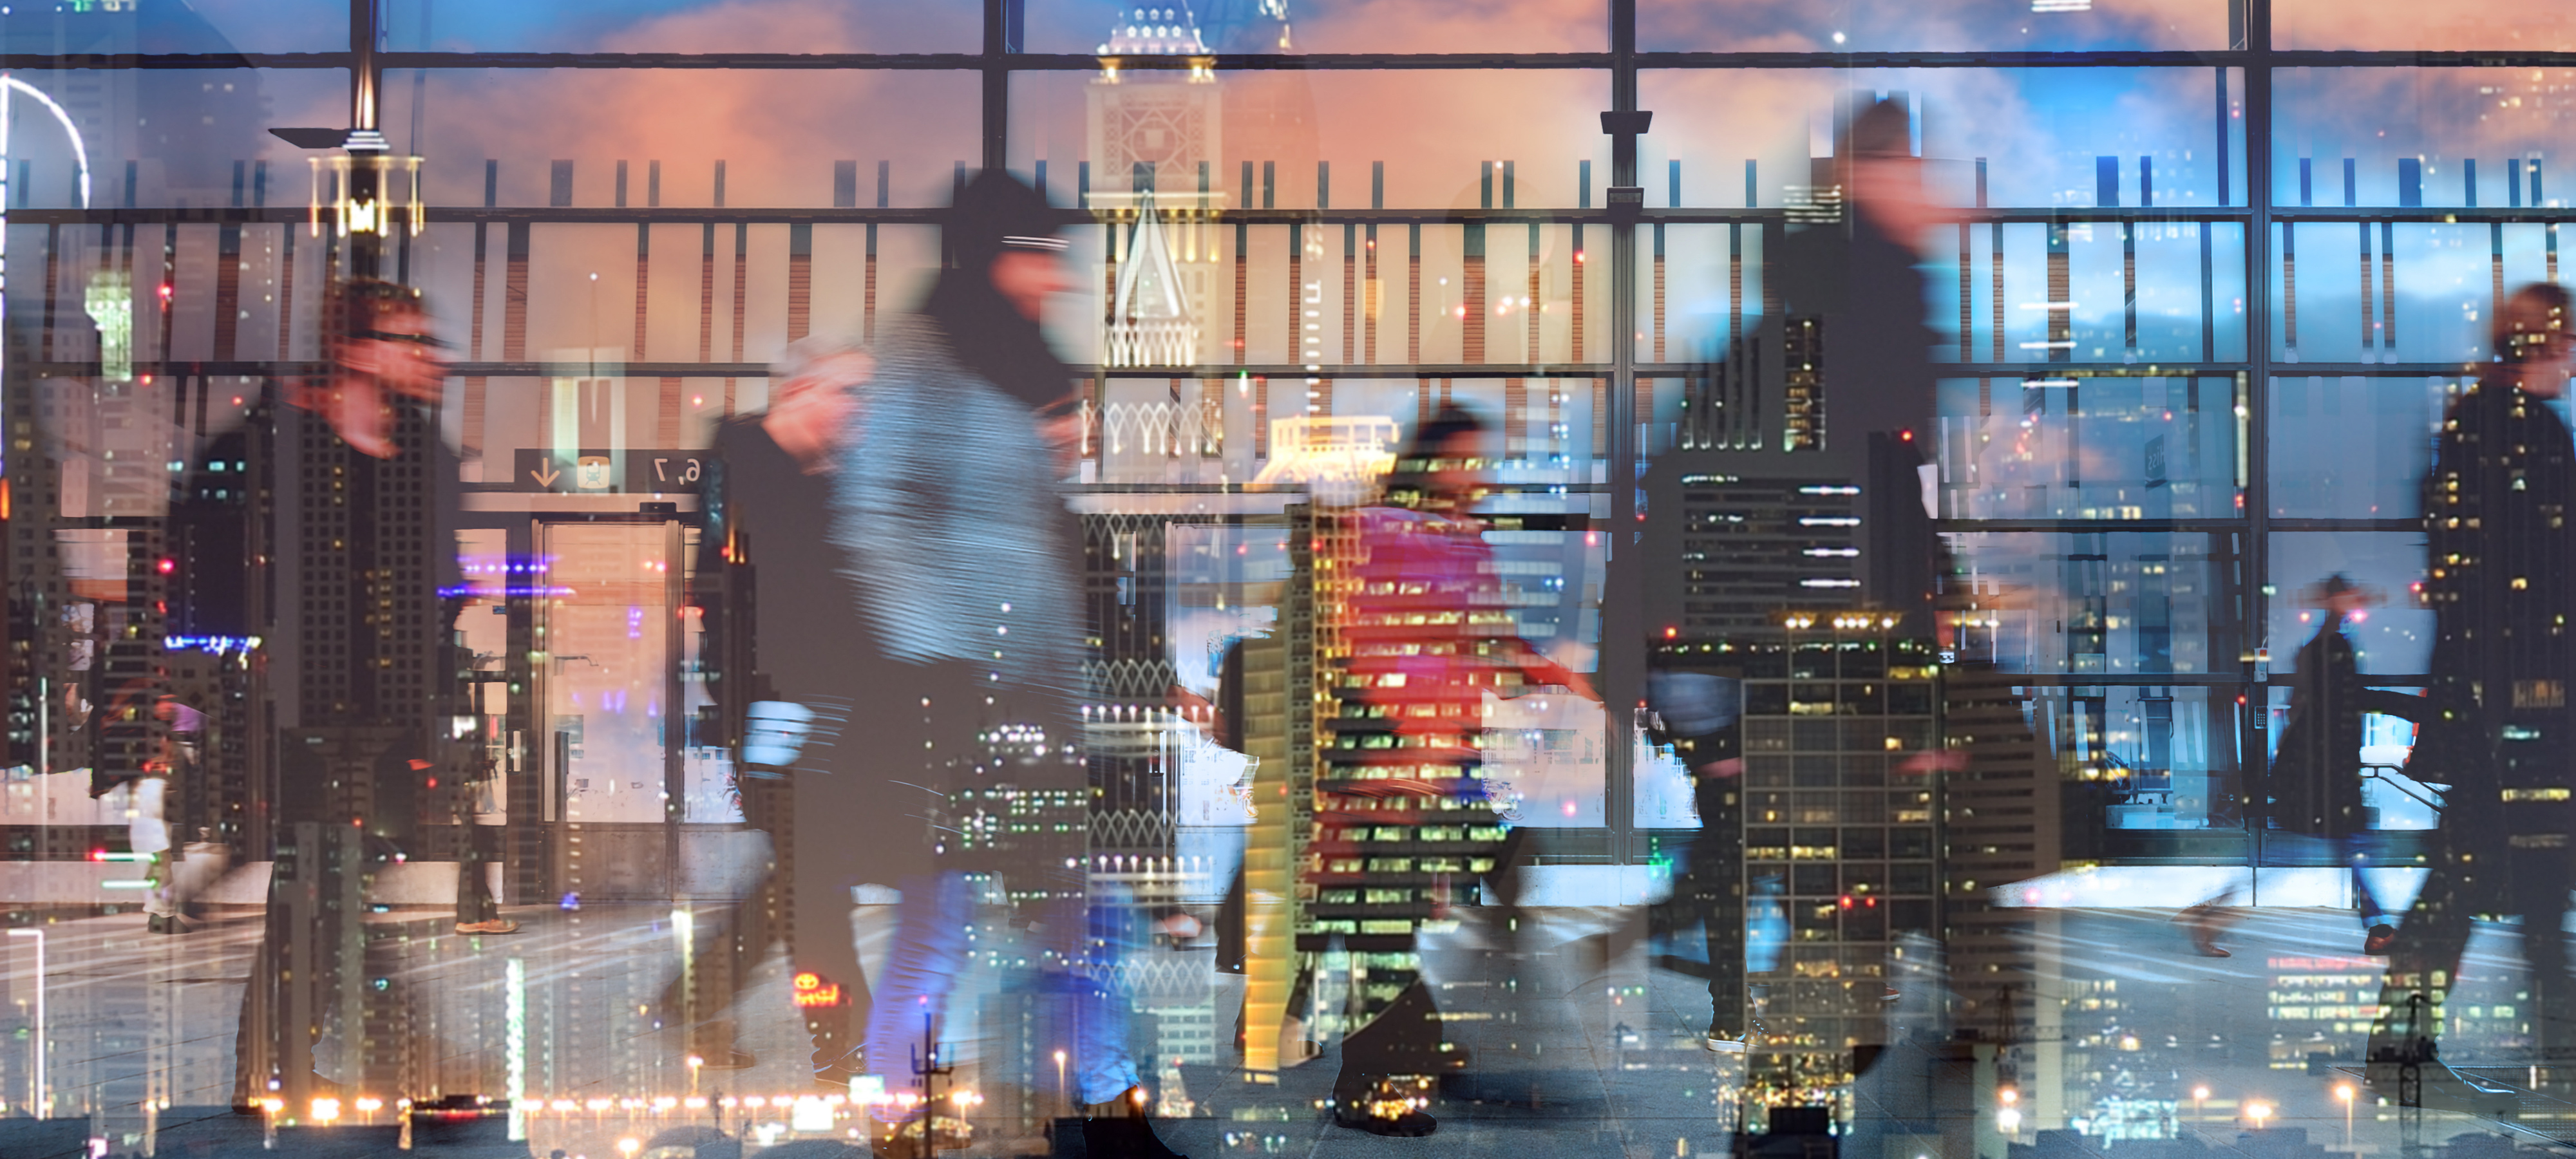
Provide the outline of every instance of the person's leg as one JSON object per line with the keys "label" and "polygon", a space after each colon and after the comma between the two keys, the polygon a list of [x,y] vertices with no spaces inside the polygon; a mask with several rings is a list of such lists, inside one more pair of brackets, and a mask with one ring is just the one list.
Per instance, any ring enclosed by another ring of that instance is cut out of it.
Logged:
{"label": "person's leg", "polygon": [[2374,956],[2384,954],[2395,938],[2395,926],[2369,878],[2369,872],[2379,867],[2381,852],[2385,845],[2377,831],[2363,829],[2347,834],[2343,840],[2344,860],[2349,868],[2350,884],[2357,916],[2365,932],[2363,953]]}
{"label": "person's leg", "polygon": [[1687,851],[1693,904],[1704,927],[1712,1016],[1705,1035],[1711,1049],[1740,1050],[1746,1038],[1750,1013],[1746,985],[1746,923],[1739,780],[1704,771],[1695,778],[1694,792],[1702,830]]}
{"label": "person's leg", "polygon": [[[780,858],[773,854],[743,897],[707,915],[689,949],[686,963],[664,990],[656,1007],[666,1027],[677,1027],[688,1051],[709,1067],[729,1069],[755,1066],[756,1058],[735,1044],[737,1025],[722,1016],[742,992],[775,934],[772,915],[783,913]],[[739,782],[739,799],[749,828],[763,832],[780,807],[773,803],[784,793],[777,778],[743,777]]]}
{"label": "person's leg", "polygon": [[2519,917],[2531,999],[2533,1059],[2544,1065],[2576,1062],[2576,980],[2569,977],[2564,921],[2568,906],[2570,842],[2569,810],[2564,802],[2531,802],[2516,810],[2506,860],[2510,911]]}
{"label": "person's leg", "polygon": [[[817,1083],[844,1089],[858,1069],[859,1044],[853,1030],[853,1009],[866,984],[856,952],[851,917],[853,900],[845,872],[807,872],[846,863],[847,858],[822,824],[799,824],[799,802],[807,803],[806,816],[828,815],[810,806],[821,777],[803,771],[759,795],[763,814],[759,824],[779,845],[763,896],[752,903],[759,915],[792,915],[793,940],[786,950],[796,975],[812,975],[815,985],[799,999],[798,1012],[812,1044],[809,1065]],[[759,948],[751,946],[745,952],[756,961]],[[771,936],[763,924],[762,945]]]}
{"label": "person's leg", "polygon": [[1075,1045],[1079,1093],[1082,1102],[1096,1104],[1114,1100],[1142,1082],[1128,1043],[1132,1001],[1119,980],[1119,965],[1143,953],[1147,946],[1146,924],[1130,892],[1121,886],[1096,886],[1079,914],[1050,915],[1050,927],[1059,919],[1088,930],[1087,945],[1075,949],[1069,973],[1074,997]]}
{"label": "person's leg", "polygon": [[971,900],[968,884],[960,873],[906,878],[896,937],[883,978],[870,980],[871,1004],[862,1062],[866,1073],[882,1077],[889,1091],[911,1089],[917,1078],[912,1068],[919,1062],[925,1038],[936,1044],[948,997],[967,960],[965,928]]}
{"label": "person's leg", "polygon": [[2451,979],[2456,978],[2475,916],[2506,904],[2500,881],[2500,838],[2503,822],[2493,801],[2481,802],[2472,794],[2461,794],[2438,832],[2428,875],[2387,949],[2387,965],[2378,1000],[2379,1013],[2366,1046],[2367,1074],[2378,1093],[2407,1105],[2406,1099],[2419,1099],[2424,1073],[2435,1058],[2440,1021],[2435,1012]]}
{"label": "person's leg", "polygon": [[1431,1134],[1437,1123],[1425,1112],[1446,1059],[1440,1049],[1444,1035],[1439,1011],[1430,989],[1415,970],[1399,973],[1402,986],[1393,1002],[1366,1024],[1343,1038],[1341,1066],[1334,1088],[1335,1120],[1338,1125],[1385,1135],[1414,1136]]}
{"label": "person's leg", "polygon": [[514,922],[503,930],[496,899],[492,896],[486,866],[496,859],[488,846],[493,839],[493,827],[476,824],[469,812],[460,811],[456,895],[456,923],[460,933],[502,933],[515,931]]}
{"label": "person's leg", "polygon": [[1078,1096],[1086,1108],[1083,1136],[1088,1154],[1121,1159],[1179,1159],[1155,1134],[1150,1124],[1148,1099],[1128,1041],[1133,999],[1119,980],[1121,964],[1149,950],[1146,923],[1129,890],[1114,886],[1094,887],[1079,913],[1050,914],[1049,925],[1061,920],[1088,932],[1086,944],[1072,957],[1078,967],[1062,976],[1071,990]]}

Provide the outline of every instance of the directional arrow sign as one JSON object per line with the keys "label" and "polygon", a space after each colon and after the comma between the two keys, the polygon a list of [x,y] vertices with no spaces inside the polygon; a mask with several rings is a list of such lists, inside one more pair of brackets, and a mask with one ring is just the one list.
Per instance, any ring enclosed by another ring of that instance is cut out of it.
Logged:
{"label": "directional arrow sign", "polygon": [[511,484],[514,490],[566,494],[696,494],[712,477],[714,462],[705,449],[628,448],[620,450],[584,448],[563,453],[550,449],[521,448],[514,451]]}

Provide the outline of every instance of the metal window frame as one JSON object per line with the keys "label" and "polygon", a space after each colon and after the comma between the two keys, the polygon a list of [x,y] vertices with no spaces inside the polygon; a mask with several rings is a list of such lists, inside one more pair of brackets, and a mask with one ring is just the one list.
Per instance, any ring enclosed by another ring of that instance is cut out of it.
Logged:
{"label": "metal window frame", "polygon": [[[2210,50],[1733,52],[1638,50],[1636,0],[1603,0],[1608,50],[1569,52],[1221,54],[1198,57],[1120,57],[1126,71],[1212,67],[1218,71],[1448,71],[1579,70],[1605,73],[1613,112],[1635,112],[1638,76],[1645,71],[2140,68],[2242,70],[2245,194],[2240,205],[2198,209],[1979,209],[1960,213],[1968,222],[2233,222],[2245,225],[2246,359],[2158,367],[2161,376],[2244,377],[2247,509],[2240,518],[2129,522],[2066,519],[1941,521],[1942,530],[2047,533],[2180,530],[2243,534],[2238,598],[2249,630],[2261,636],[2273,531],[2407,531],[2413,519],[2276,518],[2269,514],[2269,406],[2276,222],[2559,223],[2576,219],[2576,209],[2323,209],[2275,207],[2272,165],[2275,77],[2284,69],[2576,68],[2576,52],[2519,50],[2282,50],[2274,47],[2270,0],[2229,0],[2230,44]],[[981,76],[981,154],[987,167],[1008,162],[1011,75],[1096,70],[1096,54],[1021,52],[1024,0],[983,0],[981,51],[917,53],[385,51],[374,45],[380,0],[351,0],[351,46],[346,51],[256,53],[0,54],[0,71],[233,69],[343,70],[369,89],[384,70],[536,69],[975,72]],[[1638,224],[1773,224],[1780,210],[1615,208],[1516,210],[1232,210],[1228,217],[1249,224],[1546,222],[1608,226],[1613,233],[1610,334],[1635,334]],[[1642,454],[1635,410],[1637,380],[1682,375],[1685,365],[1640,361],[1631,338],[1607,361],[1548,366],[1525,364],[1223,367],[1277,375],[1390,378],[1606,377],[1610,402],[1608,479],[1634,479]],[[436,220],[516,223],[870,223],[930,225],[945,218],[938,209],[471,207],[433,207]],[[298,209],[14,210],[17,224],[280,223],[302,220]],[[1635,628],[1634,598],[1604,598],[1602,688],[1610,703],[1632,703],[1642,684],[1644,641]],[[2029,674],[2031,684],[2148,684],[2239,689],[2255,701],[2269,682],[2249,656],[2232,671],[2136,676]],[[1610,744],[1609,806],[1617,861],[1637,853],[1627,746]],[[2297,376],[2418,379],[2461,372],[2453,363],[2299,363]],[[630,374],[695,377],[752,376],[764,369],[748,363],[655,363],[630,366]],[[2140,373],[2140,368],[2104,363],[1962,363],[1999,378],[2042,365],[2055,372]],[[495,377],[552,374],[548,362],[460,362],[457,373]],[[1613,186],[1636,186],[1636,132],[1614,133]],[[259,374],[310,368],[300,363],[191,363],[192,374]],[[1610,485],[1613,526],[1625,526],[1634,513],[1634,489]],[[2257,713],[2239,721],[2241,751],[2263,751]],[[1169,377],[1170,370],[1080,369],[1104,377]],[[36,374],[79,373],[78,365],[28,365]],[[1095,221],[1089,212],[1070,212],[1068,221]]]}

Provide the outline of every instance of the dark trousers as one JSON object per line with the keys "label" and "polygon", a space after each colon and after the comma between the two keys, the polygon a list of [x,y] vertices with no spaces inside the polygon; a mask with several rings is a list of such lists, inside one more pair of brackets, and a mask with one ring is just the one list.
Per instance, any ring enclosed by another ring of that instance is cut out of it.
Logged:
{"label": "dark trousers", "polygon": [[2576,875],[2576,802],[2565,799],[2576,778],[2569,759],[2576,749],[2565,725],[2552,721],[2508,728],[2492,759],[2493,777],[2465,777],[2450,795],[2426,882],[2392,945],[2369,1055],[2374,1060],[2430,1059],[2439,1024],[2433,1008],[2456,977],[2475,919],[2482,916],[2518,916],[2528,968],[2533,1055],[2540,1062],[2576,1061],[2576,979],[2571,979],[2563,925]]}
{"label": "dark trousers", "polygon": [[456,888],[456,923],[479,923],[499,918],[499,902],[490,888],[487,866],[501,861],[501,826],[476,824],[468,813],[462,820],[458,834],[458,876]]}
{"label": "dark trousers", "polygon": [[[794,973],[815,975],[818,989],[838,986],[838,1000],[798,1006],[814,1042],[816,1065],[824,1067],[845,1057],[859,1045],[850,1030],[850,1011],[862,982],[849,919],[851,898],[795,889],[797,844],[794,783],[791,777],[743,775],[737,781],[746,824],[773,837],[768,863],[750,890],[709,924],[711,937],[702,938],[689,967],[664,993],[663,1006],[692,1025],[714,1021],[740,994],[773,941],[785,940]],[[819,825],[809,839],[827,839]]]}
{"label": "dark trousers", "polygon": [[1685,851],[1668,900],[1649,911],[1650,927],[1660,936],[1685,936],[1695,925],[1700,927],[1707,964],[1677,963],[1676,968],[1691,971],[1704,970],[1713,1007],[1711,1028],[1733,1037],[1742,1035],[1747,1007],[1745,881],[1741,834],[1739,777],[1695,776],[1694,796],[1702,827]]}

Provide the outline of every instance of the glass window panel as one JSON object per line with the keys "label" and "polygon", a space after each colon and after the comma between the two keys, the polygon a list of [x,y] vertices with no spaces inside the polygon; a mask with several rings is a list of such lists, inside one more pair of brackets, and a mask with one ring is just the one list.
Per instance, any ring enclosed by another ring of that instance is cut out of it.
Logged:
{"label": "glass window panel", "polygon": [[2088,801],[2086,821],[2098,820],[2109,830],[2226,829],[2240,824],[2241,776],[2235,758],[2239,716],[2232,689],[2187,686],[2109,685],[2024,688],[2034,729],[2069,767],[2068,793]]}
{"label": "glass window panel", "polygon": [[[16,70],[9,75],[42,95],[41,101],[13,93],[10,151],[12,206],[66,208],[78,205],[80,176],[71,142],[75,132],[87,154],[89,203],[95,207],[158,206],[303,205],[306,195],[305,153],[268,134],[270,125],[346,122],[347,73],[334,69],[61,70]],[[44,101],[63,110],[58,118]]]}
{"label": "glass window panel", "polygon": [[2405,520],[2420,515],[2422,482],[2442,416],[2458,380],[2448,378],[2330,377],[2282,374],[2268,384],[2271,416],[2270,497],[2275,516]]}
{"label": "glass window panel", "polygon": [[2344,3],[2333,0],[2279,0],[2271,8],[2276,48],[2311,50],[2508,50],[2565,51],[2576,47],[2576,25],[2551,6],[2481,6],[2433,11],[2391,0]]}
{"label": "glass window panel", "polygon": [[2236,393],[2230,379],[2100,376],[2039,379],[1944,380],[1940,386],[1943,514],[1968,519],[2061,519],[2234,518],[2240,423],[2234,411]]}
{"label": "glass window panel", "polygon": [[1308,5],[1231,0],[1183,4],[1173,0],[1126,0],[1118,5],[1040,0],[1027,8],[1027,51],[1053,53],[1136,51],[1286,54],[1321,53],[1597,52],[1607,50],[1607,23],[1597,6],[1522,6],[1506,14],[1418,0],[1389,3],[1328,3]]}
{"label": "glass window panel", "polygon": [[[2470,223],[2381,222],[2285,222],[2280,263],[2273,277],[2275,356],[2290,362],[2374,361],[2454,364],[2487,358],[2487,320],[2495,307],[2497,292],[2556,277],[2556,226],[2537,223]],[[2365,227],[2370,253],[2365,259],[2360,252]]]}
{"label": "glass window panel", "polygon": [[879,0],[827,4],[795,3],[742,6],[707,0],[568,0],[534,5],[492,0],[386,0],[382,19],[389,49],[419,51],[887,53],[900,52],[976,52],[981,46],[980,8],[965,4],[910,4]]}
{"label": "glass window panel", "polygon": [[[2100,204],[2100,157],[2116,157],[2116,205],[2141,204],[2141,158],[2151,158],[2154,205],[2178,209],[2243,204],[2242,121],[2229,115],[2243,96],[2242,76],[2232,69],[1963,69],[1819,71],[1648,70],[1640,74],[1640,107],[1656,110],[1653,129],[1640,143],[1650,206],[1669,202],[1668,162],[1683,160],[1683,204],[1717,207],[1744,205],[1744,162],[1754,160],[1756,203],[1777,208],[1799,188],[1830,181],[1809,160],[1832,155],[1837,110],[1854,97],[1900,96],[1921,112],[1913,135],[1917,154],[1935,162],[1926,176],[1937,199],[1956,205],[1973,205],[1982,160],[1988,204],[2000,207],[2085,207]],[[2226,148],[2217,139],[2222,121],[2229,127]]]}
{"label": "glass window panel", "polygon": [[2111,49],[2216,49],[2226,47],[2229,26],[2226,6],[2213,0],[2183,0],[2144,6],[2095,7],[2091,4],[1914,6],[1890,0],[1867,0],[1828,8],[1801,6],[1725,6],[1689,3],[1684,0],[1646,0],[1638,6],[1639,46],[1651,50],[1708,51],[2069,51]]}
{"label": "glass window panel", "polygon": [[[2564,195],[2552,196],[2548,150],[2557,139],[2560,96],[2576,73],[2567,69],[2448,68],[2438,69],[2290,68],[2276,74],[2273,148],[2275,205],[2393,207],[2420,193],[2420,206],[2492,208],[2560,203]],[[2346,199],[2346,159],[2353,168],[2353,199]],[[2300,183],[2302,159],[2306,159],[2309,180]],[[2374,110],[2368,118],[2354,118],[2354,109]],[[2514,162],[2542,158],[2539,168]],[[2515,47],[2538,47],[2518,36]],[[2408,49],[2433,47],[2410,39]]]}
{"label": "glass window panel", "polygon": [[[498,205],[602,207],[629,207],[832,207],[845,196],[860,206],[877,205],[881,165],[890,206],[945,205],[959,169],[980,157],[973,75],[943,72],[640,70],[388,70],[382,124],[395,146],[424,156],[423,185],[431,205],[485,205],[488,186]],[[341,115],[324,105],[302,114],[305,123],[337,124]],[[531,107],[549,110],[541,119],[523,115]]]}
{"label": "glass window panel", "polygon": [[[1573,208],[1582,200],[1582,162],[1592,161],[1594,205],[1607,178],[1607,140],[1599,131],[1597,110],[1607,98],[1608,74],[1573,70],[1309,73],[1301,70],[1249,71],[1194,77],[1188,70],[1132,69],[1013,75],[1012,165],[1023,173],[1048,160],[1051,188],[1071,191],[1079,164],[1089,161],[1093,193],[1130,194],[1138,162],[1153,162],[1157,191],[1180,204],[1200,193],[1199,168],[1208,168],[1207,188],[1217,206],[1267,209],[1366,208],[1379,198],[1377,166],[1383,165],[1382,202],[1388,209],[1431,210],[1510,208]],[[1401,119],[1384,115],[1391,107],[1409,110]]]}
{"label": "glass window panel", "polygon": [[2104,674],[2221,674],[2235,671],[2246,627],[2229,613],[2241,588],[2241,561],[2230,548],[2236,533],[1972,531],[1947,536],[1956,567],[1967,574],[1977,606],[1957,647],[1962,659],[1990,661],[2005,672]]}
{"label": "glass window panel", "polygon": [[346,51],[349,7],[332,0],[208,0],[192,4],[159,4],[89,0],[77,2],[11,6],[31,8],[0,23],[0,43],[10,54],[81,53],[106,54]]}

